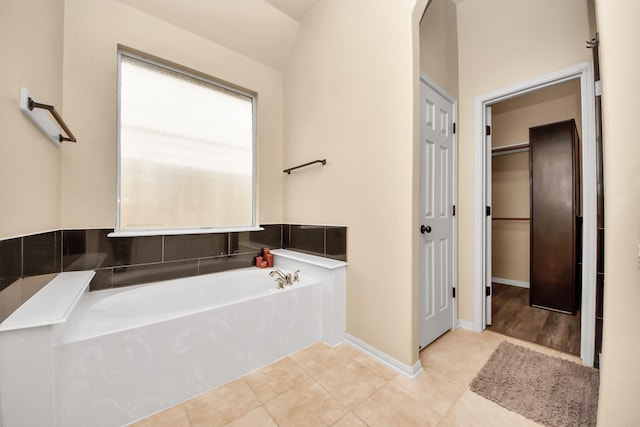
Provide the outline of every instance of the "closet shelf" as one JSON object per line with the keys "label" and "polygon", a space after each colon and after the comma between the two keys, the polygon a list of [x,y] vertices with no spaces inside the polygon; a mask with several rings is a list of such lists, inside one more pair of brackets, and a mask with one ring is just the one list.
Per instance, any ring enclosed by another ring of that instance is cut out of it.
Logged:
{"label": "closet shelf", "polygon": [[492,156],[498,156],[502,155],[513,154],[522,152],[529,151],[530,147],[528,141],[523,143],[515,144],[493,148],[492,149]]}
{"label": "closet shelf", "polygon": [[520,217],[492,217],[492,220],[495,221],[530,221],[530,218]]}

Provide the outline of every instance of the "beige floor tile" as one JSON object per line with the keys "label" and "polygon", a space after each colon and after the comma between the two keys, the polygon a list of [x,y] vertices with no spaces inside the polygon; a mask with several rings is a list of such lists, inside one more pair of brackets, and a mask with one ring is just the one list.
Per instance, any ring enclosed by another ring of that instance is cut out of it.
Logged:
{"label": "beige floor tile", "polygon": [[356,415],[369,426],[373,427],[404,426],[402,427],[421,426],[436,426],[441,418],[438,414],[419,401],[408,395],[399,387],[392,383],[388,383],[357,407],[353,412]]}
{"label": "beige floor tile", "polygon": [[334,349],[323,343],[317,343],[293,354],[288,357],[299,365],[304,370],[309,374],[313,376],[315,374],[323,371],[334,364],[335,364],[338,358]]}
{"label": "beige floor tile", "polygon": [[484,332],[478,333],[459,328],[447,333],[431,344],[420,353],[420,357],[421,361],[432,353],[446,350],[463,355],[465,358],[474,360],[479,364],[484,365],[488,359],[505,337],[498,334]]}
{"label": "beige floor tile", "polygon": [[264,405],[280,427],[313,427],[330,426],[344,416],[348,412],[344,407],[316,382],[310,379],[304,383],[282,394]]}
{"label": "beige floor tile", "polygon": [[377,376],[386,381],[389,381],[399,374],[395,371],[379,362],[350,345],[351,344],[343,343],[335,347],[336,354],[340,358],[344,358],[354,360],[363,366],[372,373]]}
{"label": "beige floor tile", "polygon": [[218,426],[222,426],[248,413],[252,410],[260,406],[260,401],[244,379],[239,379],[212,390],[188,401],[183,404],[188,414],[193,426],[205,426],[209,427]]}
{"label": "beige floor tile", "polygon": [[191,424],[185,408],[179,405],[173,407],[139,421],[130,425],[130,427],[189,427]]}
{"label": "beige floor tile", "polygon": [[262,406],[255,409],[247,414],[232,422],[225,427],[278,427],[275,422],[263,406]]}
{"label": "beige floor tile", "polygon": [[437,425],[437,427],[459,427],[458,425],[451,421],[447,419],[442,419]]}
{"label": "beige floor tile", "polygon": [[397,376],[392,382],[399,387],[409,395],[428,406],[441,416],[445,416],[464,392],[468,386],[458,382],[452,381],[445,375],[434,369],[427,368],[417,379],[411,379],[401,375]]}
{"label": "beige floor tile", "polygon": [[368,427],[365,423],[356,416],[351,413],[349,413],[335,423],[332,427]]}
{"label": "beige floor tile", "polygon": [[486,362],[486,360],[472,357],[467,350],[464,352],[441,344],[437,349],[426,349],[421,352],[420,358],[424,371],[433,371],[441,373],[451,380],[467,386]]}
{"label": "beige floor tile", "polygon": [[338,401],[349,410],[353,409],[357,405],[385,384],[384,380],[377,376],[357,362],[350,359],[341,358],[337,358],[329,368],[314,374],[314,379]]}
{"label": "beige floor tile", "polygon": [[419,354],[425,372],[415,380],[400,375],[348,344],[342,344],[332,348],[322,343],[318,343],[233,382],[213,390],[175,407],[135,423],[134,427],[159,426],[256,426],[275,427],[334,426],[338,427],[413,426],[465,427],[478,426],[538,426],[538,424],[504,408],[470,391],[467,386],[500,343],[505,340],[545,353],[581,363],[578,357],[487,331],[481,334],[459,329],[446,333]]}
{"label": "beige floor tile", "polygon": [[446,418],[449,421],[460,427],[492,427],[499,426],[522,427],[531,427],[540,425],[514,412],[508,410],[493,402],[488,400],[467,389],[456,403]]}
{"label": "beige floor tile", "polygon": [[300,366],[287,357],[269,365],[259,370],[244,377],[247,382],[262,402],[265,403],[296,386],[301,384],[309,378],[306,372],[300,368]]}

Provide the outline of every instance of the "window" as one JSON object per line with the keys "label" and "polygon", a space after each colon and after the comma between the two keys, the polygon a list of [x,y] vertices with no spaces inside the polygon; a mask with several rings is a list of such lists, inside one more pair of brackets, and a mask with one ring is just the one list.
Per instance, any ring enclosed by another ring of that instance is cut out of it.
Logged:
{"label": "window", "polygon": [[119,50],[118,117],[118,146],[116,235],[164,234],[223,231],[231,229],[256,229],[255,216],[255,97],[250,94],[169,66]]}

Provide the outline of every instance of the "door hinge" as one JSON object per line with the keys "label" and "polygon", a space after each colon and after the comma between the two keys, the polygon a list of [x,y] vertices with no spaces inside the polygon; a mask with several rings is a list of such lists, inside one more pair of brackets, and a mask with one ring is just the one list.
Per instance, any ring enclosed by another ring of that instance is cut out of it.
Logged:
{"label": "door hinge", "polygon": [[456,125],[455,121],[452,125],[452,133],[455,134],[456,132]]}
{"label": "door hinge", "polygon": [[491,288],[490,286],[486,286],[485,291],[486,297],[491,296]]}
{"label": "door hinge", "polygon": [[491,126],[487,125],[486,126],[486,135],[489,136],[491,135]]}
{"label": "door hinge", "polygon": [[490,206],[486,206],[486,216],[491,216],[491,208]]}
{"label": "door hinge", "polygon": [[456,298],[456,288],[454,287],[453,286],[452,291],[453,298]]}
{"label": "door hinge", "polygon": [[601,80],[597,80],[594,84],[594,88],[595,96],[602,96],[602,87]]}
{"label": "door hinge", "polygon": [[455,216],[456,214],[456,207],[454,204],[452,207],[452,216]]}

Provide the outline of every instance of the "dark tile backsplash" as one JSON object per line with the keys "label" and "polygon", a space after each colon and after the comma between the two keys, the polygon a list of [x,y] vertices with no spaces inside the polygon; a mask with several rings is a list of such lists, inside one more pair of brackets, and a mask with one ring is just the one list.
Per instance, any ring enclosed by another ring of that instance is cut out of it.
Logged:
{"label": "dark tile backsplash", "polygon": [[264,230],[260,231],[235,233],[231,233],[230,249],[229,253],[232,254],[259,252],[263,247],[276,248],[282,248],[282,231],[283,227],[280,223],[276,225],[263,225]]}
{"label": "dark tile backsplash", "polygon": [[102,290],[112,288],[113,278],[113,271],[112,267],[107,269],[99,269],[95,270],[95,274],[90,284],[90,291]]}
{"label": "dark tile backsplash", "polygon": [[289,249],[343,261],[347,260],[346,250],[347,244],[347,227],[327,226],[299,225],[283,225],[283,247]]}
{"label": "dark tile backsplash", "polygon": [[337,260],[346,261],[347,259],[347,231],[346,227],[327,227],[325,231],[325,257],[332,258]]}
{"label": "dark tile backsplash", "polygon": [[91,291],[204,274],[251,266],[261,247],[287,248],[325,257],[346,261],[346,227],[274,224],[262,226],[265,230],[253,232],[108,238],[109,229],[61,230],[0,241],[0,291],[20,278],[64,271],[96,270],[96,274],[90,285]]}
{"label": "dark tile backsplash", "polygon": [[174,279],[198,275],[198,259],[193,260],[166,262],[154,264],[120,267],[113,268],[112,287],[120,287],[153,282],[158,281]]}
{"label": "dark tile backsplash", "polygon": [[89,230],[63,230],[63,271],[71,271],[90,270],[99,268],[151,263],[163,261],[162,255],[163,236],[153,236],[110,238],[106,236],[113,230],[107,229],[93,229]]}
{"label": "dark tile backsplash", "polygon": [[7,287],[22,276],[22,238],[7,239],[9,240],[0,241],[0,291]]}
{"label": "dark tile backsplash", "polygon": [[308,225],[289,225],[289,240],[283,245],[287,248],[294,249],[311,254],[320,256],[324,256],[325,252],[325,227]]}
{"label": "dark tile backsplash", "polygon": [[27,236],[23,237],[23,255],[22,262],[23,268],[22,277],[34,276],[59,272],[61,269],[61,231],[50,232]]}
{"label": "dark tile backsplash", "polygon": [[206,274],[213,273],[235,269],[249,267],[254,265],[255,257],[257,252],[253,252],[251,253],[240,254],[229,256],[200,259],[198,261],[198,274]]}
{"label": "dark tile backsplash", "polygon": [[193,235],[173,235],[164,237],[164,261],[169,261],[208,257],[226,255],[228,251],[229,234],[195,234]]}

